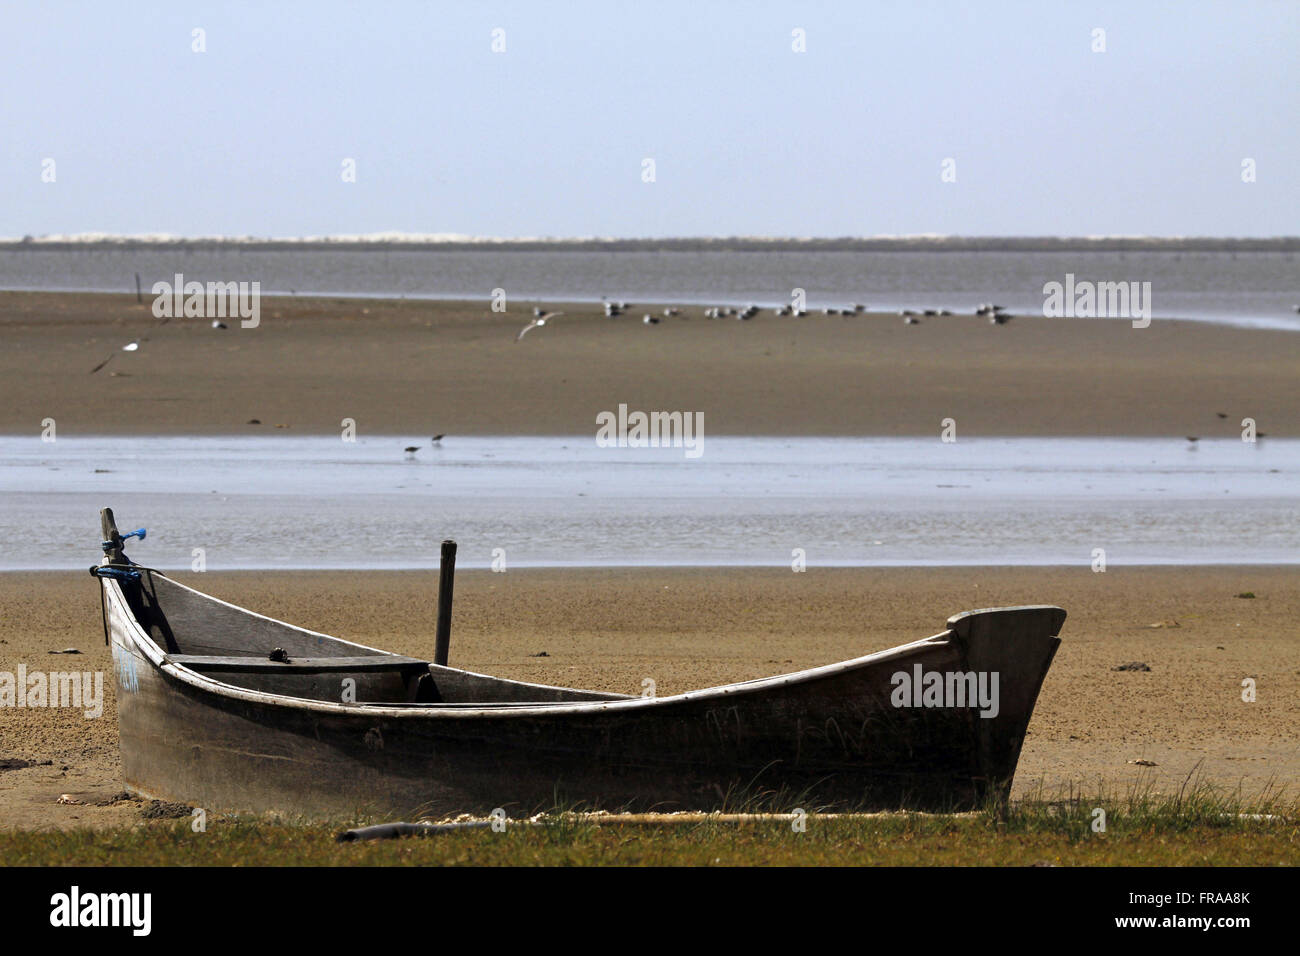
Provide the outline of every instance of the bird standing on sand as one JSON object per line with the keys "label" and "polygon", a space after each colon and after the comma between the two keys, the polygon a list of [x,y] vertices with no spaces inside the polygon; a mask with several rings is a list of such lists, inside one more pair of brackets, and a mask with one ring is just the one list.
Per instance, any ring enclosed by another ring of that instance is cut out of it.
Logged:
{"label": "bird standing on sand", "polygon": [[519,332],[516,338],[516,342],[520,341],[531,329],[543,327],[550,320],[565,314],[561,312],[546,312],[542,311],[525,327]]}
{"label": "bird standing on sand", "polygon": [[1002,313],[994,313],[989,316],[990,324],[1003,325],[1010,321],[1014,317],[1010,315]]}
{"label": "bird standing on sand", "polygon": [[649,314],[645,314],[643,317],[643,324],[650,325],[655,324],[659,324],[661,320],[659,318]]}

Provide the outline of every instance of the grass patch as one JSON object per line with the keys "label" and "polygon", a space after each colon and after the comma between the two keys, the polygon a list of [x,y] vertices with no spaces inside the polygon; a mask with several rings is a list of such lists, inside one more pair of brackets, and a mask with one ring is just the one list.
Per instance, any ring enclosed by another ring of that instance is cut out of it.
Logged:
{"label": "grass patch", "polygon": [[[671,825],[601,824],[599,818],[562,811],[535,825],[508,825],[503,833],[474,828],[431,836],[341,844],[334,839],[344,826],[250,817],[210,817],[206,832],[193,833],[190,820],[144,822],[116,830],[21,831],[0,834],[0,858],[8,865],[377,866],[406,865],[540,866],[755,866],[1097,865],[1112,866],[1300,865],[1300,809],[1272,791],[1252,799],[1189,780],[1177,795],[1158,795],[1135,786],[1126,795],[1069,793],[1050,799],[1039,792],[1009,805],[962,815],[895,814],[831,819],[809,815],[805,832],[798,832],[786,821],[727,823],[710,820]],[[1094,830],[1098,807],[1105,812],[1105,831]],[[360,817],[346,826],[380,822]]]}

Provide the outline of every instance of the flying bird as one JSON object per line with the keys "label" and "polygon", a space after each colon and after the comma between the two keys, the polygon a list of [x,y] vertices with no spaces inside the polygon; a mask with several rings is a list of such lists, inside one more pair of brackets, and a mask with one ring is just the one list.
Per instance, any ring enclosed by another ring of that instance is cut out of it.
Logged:
{"label": "flying bird", "polygon": [[542,312],[520,331],[517,336],[515,341],[519,342],[531,329],[543,327],[550,320],[565,314],[561,312]]}
{"label": "flying bird", "polygon": [[[134,341],[122,347],[121,351],[133,352],[137,351],[141,344],[149,339],[149,335],[146,334],[141,336]],[[106,359],[94,367],[89,374],[93,374],[97,372],[109,363],[115,353],[111,353]],[[156,330],[167,324],[170,320],[171,316],[165,316],[157,323],[151,327],[150,331]]]}

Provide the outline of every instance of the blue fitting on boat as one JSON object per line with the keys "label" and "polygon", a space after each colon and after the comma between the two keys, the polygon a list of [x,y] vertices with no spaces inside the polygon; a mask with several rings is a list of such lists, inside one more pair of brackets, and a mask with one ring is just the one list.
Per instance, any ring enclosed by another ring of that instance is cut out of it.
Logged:
{"label": "blue fitting on boat", "polygon": [[88,569],[92,575],[101,578],[112,578],[122,582],[138,582],[141,578],[140,572],[135,570],[106,566],[92,566]]}
{"label": "blue fitting on boat", "polygon": [[[120,542],[125,542],[128,538],[137,537],[142,541],[146,539],[146,528],[142,527],[128,533],[119,535]],[[101,547],[104,553],[109,554],[117,548],[113,541],[101,541]]]}

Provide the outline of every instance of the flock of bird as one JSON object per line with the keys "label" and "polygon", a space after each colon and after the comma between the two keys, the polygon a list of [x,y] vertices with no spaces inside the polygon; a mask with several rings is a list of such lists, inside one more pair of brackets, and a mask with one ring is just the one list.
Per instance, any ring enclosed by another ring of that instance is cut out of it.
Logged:
{"label": "flock of bird", "polygon": [[[404,447],[404,451],[408,460],[414,460],[416,453],[424,446],[416,445],[412,445]],[[440,447],[441,441],[445,436],[444,434],[439,434],[431,437],[431,447]]]}
{"label": "flock of bird", "polygon": [[[705,308],[703,314],[706,319],[734,318],[741,321],[749,321],[764,310],[753,303],[744,307],[717,306]],[[991,303],[981,303],[974,311],[974,315],[987,315],[991,325],[1006,325],[1013,317],[1003,306]],[[532,320],[518,332],[514,340],[519,343],[530,330],[543,327],[551,320],[565,314],[561,312],[551,312],[535,306]],[[897,312],[908,326],[920,324],[921,317],[950,316],[954,314],[948,309],[902,309]],[[866,313],[868,306],[854,303],[844,308],[826,307],[819,310],[825,316],[847,316]],[[641,322],[647,326],[660,324],[664,318],[673,318],[682,314],[679,308],[664,307],[660,314],[644,313]],[[627,313],[630,307],[627,302],[602,300],[604,314],[610,318],[618,318]],[[807,309],[783,305],[770,310],[777,316],[805,317],[809,314]]]}

